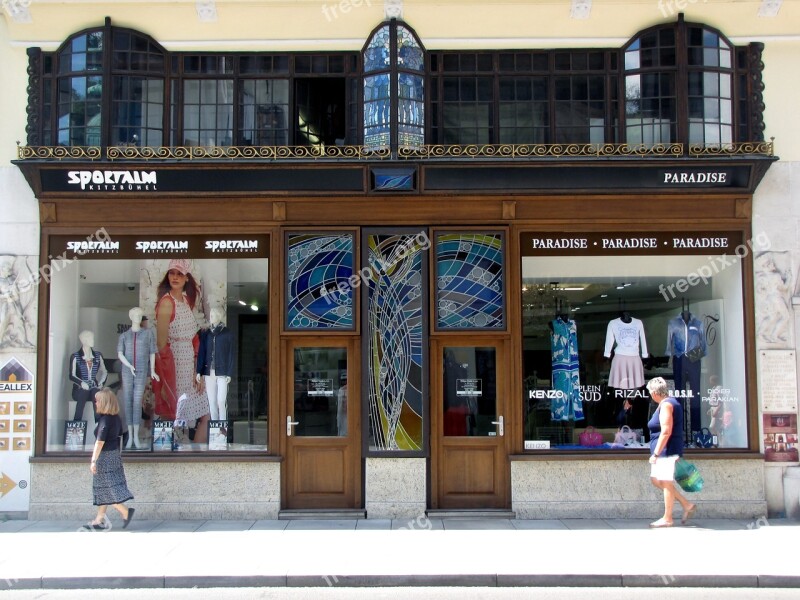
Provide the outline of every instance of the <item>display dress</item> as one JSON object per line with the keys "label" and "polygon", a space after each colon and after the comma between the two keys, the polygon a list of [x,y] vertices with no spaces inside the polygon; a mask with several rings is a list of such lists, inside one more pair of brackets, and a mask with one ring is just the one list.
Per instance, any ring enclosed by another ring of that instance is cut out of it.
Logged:
{"label": "display dress", "polygon": [[[175,369],[174,390],[168,390],[168,397],[178,399],[175,419],[190,421],[197,419],[209,413],[209,406],[206,393],[197,391],[194,385],[196,360],[195,353],[195,336],[199,329],[197,322],[184,296],[183,302],[176,302],[168,292],[161,299],[159,303],[166,300],[170,301],[173,306],[173,316],[170,322],[168,336],[168,344],[172,354]],[[170,387],[172,383],[168,378],[163,384]],[[185,394],[185,399],[180,397]]]}
{"label": "display dress", "polygon": [[140,329],[136,331],[129,329],[118,338],[117,352],[124,356],[134,368],[135,374],[127,367],[123,365],[121,373],[122,385],[121,399],[127,415],[128,425],[141,425],[142,401],[147,383],[150,378],[150,355],[156,353],[156,344],[154,332],[149,329]]}
{"label": "display dress", "polygon": [[562,397],[551,399],[551,420],[556,421],[572,421],[584,419],[580,393],[579,364],[577,340],[577,330],[575,321],[558,318],[552,321],[551,343],[552,361],[552,386],[554,390],[563,392]]}

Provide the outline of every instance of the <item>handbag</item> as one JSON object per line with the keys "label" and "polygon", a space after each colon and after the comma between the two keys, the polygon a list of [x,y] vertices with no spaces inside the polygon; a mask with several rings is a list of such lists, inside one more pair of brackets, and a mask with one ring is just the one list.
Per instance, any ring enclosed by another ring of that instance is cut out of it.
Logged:
{"label": "handbag", "polygon": [[699,345],[691,350],[688,350],[685,355],[691,363],[697,362],[703,358],[704,352],[703,350]]}
{"label": "handbag", "polygon": [[615,435],[614,444],[622,444],[623,446],[638,445],[638,437],[636,433],[627,425],[623,425],[617,432]]}
{"label": "handbag", "polygon": [[675,480],[682,489],[687,492],[698,492],[703,489],[704,481],[699,471],[695,465],[681,458],[676,462],[675,469]]}
{"label": "handbag", "polygon": [[580,445],[583,446],[595,447],[603,444],[602,434],[596,431],[593,426],[588,426],[578,437]]}
{"label": "handbag", "polygon": [[694,437],[694,442],[697,447],[706,448],[710,448],[714,447],[713,433],[707,428],[703,428],[699,431],[695,432]]}

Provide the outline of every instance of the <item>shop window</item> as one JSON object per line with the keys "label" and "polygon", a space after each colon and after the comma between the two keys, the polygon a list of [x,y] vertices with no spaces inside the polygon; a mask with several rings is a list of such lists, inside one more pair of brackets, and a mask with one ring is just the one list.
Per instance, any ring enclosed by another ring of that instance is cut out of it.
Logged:
{"label": "shop window", "polygon": [[436,286],[437,328],[451,330],[464,329],[468,330],[501,329],[505,328],[504,299],[504,245],[502,233],[466,233],[444,233],[436,235]]}
{"label": "shop window", "polygon": [[[88,452],[92,449],[95,417],[92,400],[96,388],[108,386],[117,394],[129,429],[130,451],[143,454],[164,452],[267,451],[268,363],[268,238],[264,236],[213,237],[193,236],[152,237],[110,236],[105,235],[50,237],[50,251],[66,259],[51,266],[45,450],[49,452]],[[173,302],[165,294],[180,285],[184,302]],[[152,359],[160,381],[150,380]]]}
{"label": "shop window", "polygon": [[[740,257],[748,252],[739,234],[619,234],[523,235],[522,284],[524,435],[526,449],[630,451],[648,447],[649,435],[647,424],[656,407],[645,388],[646,382],[660,375],[683,406],[683,435],[689,448],[748,448],[742,269]],[[636,435],[624,441],[617,433],[627,425]],[[580,435],[588,431],[599,434],[597,441]],[[708,433],[708,441],[698,441],[697,432]]]}

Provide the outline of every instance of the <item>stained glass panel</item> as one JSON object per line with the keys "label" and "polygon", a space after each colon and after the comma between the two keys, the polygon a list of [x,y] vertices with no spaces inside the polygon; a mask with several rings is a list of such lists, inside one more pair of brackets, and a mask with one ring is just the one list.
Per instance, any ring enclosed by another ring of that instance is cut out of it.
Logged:
{"label": "stained glass panel", "polygon": [[406,28],[398,24],[397,31],[397,37],[398,67],[400,68],[412,70],[420,72],[424,72],[424,53],[411,32]]}
{"label": "stained glass panel", "polygon": [[365,77],[364,82],[364,142],[366,146],[377,148],[388,146],[390,142],[391,107],[390,102],[390,77],[388,73]]}
{"label": "stained glass panel", "polygon": [[398,120],[399,142],[400,146],[420,146],[424,144],[424,80],[422,76],[404,73],[398,73],[398,88],[399,92],[398,105]]}
{"label": "stained glass panel", "polygon": [[503,238],[502,234],[460,233],[439,234],[436,239],[437,299],[437,327],[441,329],[504,329],[504,309]]}
{"label": "stained glass panel", "polygon": [[373,36],[368,46],[364,52],[364,72],[369,72],[388,68],[390,65],[390,29],[389,25],[385,25],[378,30]]}
{"label": "stained glass panel", "polygon": [[367,369],[370,449],[384,451],[420,451],[423,446],[423,381],[426,366],[423,362],[424,329],[423,272],[427,235],[411,234],[367,235],[367,259],[369,266],[367,305],[368,332]]}
{"label": "stained glass panel", "polygon": [[288,236],[287,253],[287,328],[292,329],[352,329],[354,324],[353,315],[353,287],[348,282],[354,271],[354,243],[352,234],[326,233],[292,234]]}

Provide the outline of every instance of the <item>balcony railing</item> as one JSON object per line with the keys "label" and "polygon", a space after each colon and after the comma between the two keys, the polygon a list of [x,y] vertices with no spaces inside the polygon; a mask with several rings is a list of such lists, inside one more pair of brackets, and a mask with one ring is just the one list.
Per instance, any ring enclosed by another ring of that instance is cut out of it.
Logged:
{"label": "balcony railing", "polygon": [[352,146],[135,146],[18,146],[18,160],[94,161],[99,160],[188,161],[196,160],[267,161],[315,161],[382,160],[491,159],[528,161],[539,159],[566,158],[608,158],[617,157],[640,158],[677,158],[683,156],[706,158],[745,156],[774,156],[774,139],[767,142],[749,142],[711,145],[690,144],[686,153],[686,146],[680,143],[658,144],[578,144],[486,144],[401,146],[395,156],[389,149],[356,145]]}

